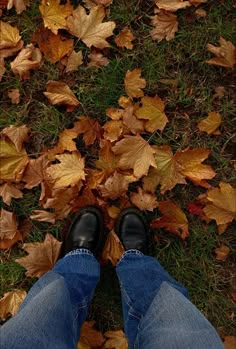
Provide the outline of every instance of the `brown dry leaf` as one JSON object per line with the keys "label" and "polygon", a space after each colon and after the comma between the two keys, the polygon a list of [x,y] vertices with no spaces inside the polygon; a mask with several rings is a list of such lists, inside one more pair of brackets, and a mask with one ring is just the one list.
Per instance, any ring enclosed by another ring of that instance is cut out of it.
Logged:
{"label": "brown dry leaf", "polygon": [[66,66],[66,73],[76,71],[79,66],[83,64],[83,58],[82,51],[79,51],[77,52],[73,50],[69,56],[68,59]]}
{"label": "brown dry leaf", "polygon": [[23,12],[25,9],[26,11],[26,6],[29,6],[29,0],[8,0],[7,10],[8,8],[8,10],[12,8],[14,6],[16,10],[17,14],[19,14]]}
{"label": "brown dry leaf", "polygon": [[207,13],[204,9],[200,8],[198,9],[196,9],[195,13],[198,18],[205,18],[207,15]]}
{"label": "brown dry leaf", "polygon": [[143,119],[148,120],[145,124],[145,129],[149,132],[154,132],[158,129],[162,131],[168,121],[168,120],[164,112],[165,105],[164,104],[164,103],[159,96],[152,97],[144,96],[141,101],[142,103],[142,107],[138,109],[135,113],[135,114],[139,119]]}
{"label": "brown dry leaf", "polygon": [[47,155],[43,155],[36,159],[30,159],[30,160],[24,173],[24,175],[22,181],[26,182],[25,188],[30,189],[31,189],[44,181],[46,177],[46,169],[49,165],[50,161],[48,160]]}
{"label": "brown dry leaf", "polygon": [[2,49],[0,51],[0,59],[2,63],[1,64],[2,66],[4,62],[3,59],[6,58],[7,58],[14,55],[20,50],[21,50],[24,44],[24,43],[21,39],[16,46],[8,48]]}
{"label": "brown dry leaf", "polygon": [[124,126],[123,122],[120,120],[110,120],[105,123],[103,127],[104,131],[104,139],[105,139],[112,142],[116,141],[119,137],[123,134]]}
{"label": "brown dry leaf", "polygon": [[25,274],[30,277],[40,277],[47,272],[52,269],[56,262],[59,256],[62,243],[55,239],[51,234],[47,233],[44,242],[26,243],[23,245],[23,249],[29,254],[27,256],[14,260],[21,265],[27,270]]}
{"label": "brown dry leaf", "polygon": [[106,115],[112,119],[113,120],[120,120],[122,118],[124,111],[123,109],[113,108],[114,107],[106,109]]}
{"label": "brown dry leaf", "polygon": [[159,203],[158,207],[161,212],[163,215],[162,217],[155,220],[151,222],[151,227],[156,228],[163,228],[169,231],[178,236],[183,240],[184,240],[189,236],[188,225],[188,221],[185,214],[184,213],[177,205],[170,201],[162,201],[164,202],[159,202]]}
{"label": "brown dry leaf", "polygon": [[133,106],[132,101],[129,97],[124,96],[120,96],[122,97],[119,97],[118,103],[120,107],[124,108],[124,109],[130,106]]}
{"label": "brown dry leaf", "polygon": [[106,39],[111,36],[116,25],[115,22],[110,21],[108,22],[102,23],[105,16],[105,11],[102,6],[98,6],[91,8],[90,12],[87,16],[86,11],[83,7],[79,5],[73,12],[71,16],[67,18],[67,23],[69,30],[71,34],[77,37],[81,40],[89,47],[94,46],[94,47],[102,49],[110,46]]}
{"label": "brown dry leaf", "polygon": [[3,321],[7,319],[8,314],[11,314],[13,317],[18,311],[20,306],[27,294],[26,291],[17,289],[13,290],[4,294],[2,298],[0,300],[0,317]]}
{"label": "brown dry leaf", "polygon": [[158,203],[156,200],[156,196],[152,194],[148,193],[147,193],[140,187],[138,187],[138,193],[131,193],[130,198],[131,202],[141,210],[144,210],[153,211],[154,208],[158,207]]}
{"label": "brown dry leaf", "polygon": [[105,339],[102,333],[95,329],[94,328],[95,321],[85,321],[82,326],[81,328],[80,335],[80,339],[77,345],[77,349],[81,349],[88,348],[88,349],[97,347],[96,348],[101,347],[105,340]]}
{"label": "brown dry leaf", "polygon": [[0,80],[1,82],[2,78],[4,75],[6,71],[5,65],[4,58],[1,57],[1,52],[0,54]]}
{"label": "brown dry leaf", "polygon": [[20,76],[20,80],[29,79],[30,77],[30,70],[32,70],[37,69],[40,65],[42,60],[42,56],[39,49],[34,47],[31,43],[21,50],[13,62],[10,63],[11,69],[14,73],[14,74],[18,74]]}
{"label": "brown dry leaf", "polygon": [[110,231],[107,237],[103,250],[101,258],[102,262],[106,263],[109,261],[111,262],[114,267],[119,261],[121,257],[125,251],[118,237],[113,230],[111,231]]}
{"label": "brown dry leaf", "polygon": [[218,225],[226,224],[232,222],[236,217],[236,188],[234,188],[228,183],[222,182],[219,184],[219,188],[213,188],[208,190],[207,195],[207,199],[209,203],[205,207],[203,210],[207,217],[216,221]]}
{"label": "brown dry leaf", "polygon": [[125,90],[129,97],[131,98],[135,98],[142,97],[144,94],[142,90],[142,89],[146,87],[146,80],[140,77],[141,75],[141,70],[139,69],[135,69],[132,71],[127,70],[124,81],[125,86]]}
{"label": "brown dry leaf", "polygon": [[125,195],[128,189],[129,184],[137,180],[133,175],[127,175],[121,174],[115,171],[106,181],[103,185],[100,185],[96,188],[98,188],[100,192],[102,197],[106,198],[115,199]]}
{"label": "brown dry leaf", "polygon": [[0,196],[2,196],[3,202],[8,205],[12,204],[11,203],[11,199],[14,198],[21,198],[23,197],[23,193],[13,184],[7,183],[3,183],[5,184],[0,185]]}
{"label": "brown dry leaf", "polygon": [[135,38],[131,31],[129,27],[125,26],[127,27],[123,28],[121,32],[116,36],[114,40],[117,46],[122,48],[133,49],[133,45],[132,42]]}
{"label": "brown dry leaf", "polygon": [[107,7],[111,5],[113,1],[114,0],[83,0],[84,4],[85,4],[84,6],[89,9],[98,5],[104,5],[102,6]]}
{"label": "brown dry leaf", "polygon": [[1,134],[8,137],[15,146],[17,151],[20,152],[23,148],[23,144],[28,138],[28,134],[30,130],[26,125],[18,126],[10,125],[12,126],[7,127],[2,130]]}
{"label": "brown dry leaf", "polygon": [[29,160],[26,152],[25,149],[20,150],[22,151],[17,151],[17,150],[14,144],[7,142],[4,140],[0,140],[0,146],[1,152],[0,156],[1,164],[1,170],[0,179],[7,181],[7,180],[12,181],[20,181],[23,175],[25,168],[26,167]]}
{"label": "brown dry leaf", "polygon": [[201,120],[197,125],[200,131],[205,132],[208,134],[212,134],[213,133],[217,130],[220,125],[222,121],[222,119],[219,113],[215,112],[210,112],[206,118]]}
{"label": "brown dry leaf", "polygon": [[54,34],[57,34],[58,30],[61,29],[67,29],[67,25],[66,18],[71,14],[73,10],[73,6],[70,4],[68,0],[67,0],[66,4],[62,5],[60,5],[60,0],[42,0],[42,2],[40,6],[39,7],[40,12],[41,12],[44,23],[45,28],[49,28]]}
{"label": "brown dry leaf", "polygon": [[[20,41],[21,37],[19,34],[19,30],[17,27],[13,27],[7,23],[0,21],[0,49],[13,48],[17,46],[17,45]],[[2,54],[1,55],[3,58]]]}
{"label": "brown dry leaf", "polygon": [[224,343],[225,349],[235,349],[236,347],[236,337],[234,336],[225,336],[224,339]]}
{"label": "brown dry leaf", "polygon": [[191,6],[190,2],[189,1],[179,0],[155,0],[156,6],[160,9],[166,10],[167,11],[174,12],[180,9],[184,9]]}
{"label": "brown dry leaf", "polygon": [[30,216],[30,217],[32,220],[36,220],[44,222],[48,222],[54,224],[55,222],[55,213],[42,210],[34,210]]}
{"label": "brown dry leaf", "polygon": [[73,212],[78,212],[80,208],[82,208],[86,206],[96,206],[97,204],[97,199],[95,195],[93,194],[92,190],[89,189],[87,185],[81,194],[80,192],[79,194],[80,195],[76,197],[73,203]]}
{"label": "brown dry leaf", "polygon": [[128,343],[125,335],[123,331],[121,330],[116,330],[114,331],[108,331],[104,333],[104,335],[107,339],[103,347],[105,349],[114,349],[112,348],[119,349],[128,349]]}
{"label": "brown dry leaf", "polygon": [[107,66],[109,64],[109,60],[104,56],[100,53],[92,52],[92,53],[88,55],[88,57],[90,60],[88,64],[88,67],[96,67]]}
{"label": "brown dry leaf", "polygon": [[170,12],[163,10],[161,10],[158,14],[158,15],[153,16],[152,19],[151,23],[155,28],[150,31],[151,37],[152,35],[153,40],[158,40],[158,42],[163,41],[161,40],[166,39],[166,41],[169,41],[175,37],[175,34],[178,30],[178,21],[177,16]]}
{"label": "brown dry leaf", "polygon": [[56,159],[60,161],[60,163],[49,166],[46,170],[47,175],[49,176],[49,180],[53,182],[53,189],[64,188],[71,185],[72,186],[79,184],[81,180],[85,180],[84,165],[84,158],[81,158],[80,152],[76,151],[69,154],[56,155]]}
{"label": "brown dry leaf", "polygon": [[12,89],[8,91],[8,96],[11,100],[11,103],[14,104],[19,104],[20,100],[20,93],[19,89]]}
{"label": "brown dry leaf", "polygon": [[220,247],[215,249],[216,256],[216,260],[221,261],[225,261],[228,256],[230,252],[230,248],[227,246],[223,244],[222,243]]}
{"label": "brown dry leaf", "polygon": [[211,65],[223,66],[224,67],[233,69],[236,62],[236,48],[231,41],[227,41],[222,37],[220,37],[219,42],[220,46],[219,47],[213,46],[215,45],[209,44],[207,46],[207,50],[215,55],[216,57],[206,61],[206,63],[207,63]]}
{"label": "brown dry leaf", "polygon": [[134,169],[134,175],[137,179],[147,174],[150,166],[156,167],[156,164],[154,156],[155,150],[139,135],[135,136],[125,136],[125,138],[118,142],[116,144],[112,149],[115,154],[119,156],[118,162],[118,166],[122,169],[126,170],[127,169]]}
{"label": "brown dry leaf", "polygon": [[8,0],[0,0],[0,9],[5,8],[7,8]]}
{"label": "brown dry leaf", "polygon": [[203,3],[206,3],[208,1],[206,0],[189,0],[190,4],[191,4],[196,7]]}
{"label": "brown dry leaf", "polygon": [[60,104],[68,106],[66,111],[69,112],[73,111],[80,103],[67,84],[63,82],[59,81],[57,81],[49,80],[46,85],[46,91],[48,92],[44,92],[44,95],[48,98],[52,105]]}
{"label": "brown dry leaf", "polygon": [[0,238],[1,240],[6,239],[13,239],[14,236],[17,230],[17,225],[15,213],[7,211],[3,209],[1,210],[0,223],[1,228],[0,233]]}
{"label": "brown dry leaf", "polygon": [[54,160],[56,154],[60,154],[64,152],[65,150],[70,151],[76,151],[77,149],[74,139],[76,139],[78,135],[78,132],[73,129],[64,129],[59,135],[59,139],[57,145],[49,150],[48,151],[48,158],[52,160]]}
{"label": "brown dry leaf", "polygon": [[137,118],[134,114],[134,107],[132,106],[128,106],[123,112],[123,122],[134,135],[141,133],[145,132],[144,131],[144,121],[142,120],[137,119]]}
{"label": "brown dry leaf", "polygon": [[86,146],[88,146],[94,143],[96,139],[100,140],[102,135],[102,128],[98,121],[94,119],[84,116],[80,116],[78,121],[74,123],[74,127],[73,130],[74,130],[79,134],[83,134],[83,139]]}

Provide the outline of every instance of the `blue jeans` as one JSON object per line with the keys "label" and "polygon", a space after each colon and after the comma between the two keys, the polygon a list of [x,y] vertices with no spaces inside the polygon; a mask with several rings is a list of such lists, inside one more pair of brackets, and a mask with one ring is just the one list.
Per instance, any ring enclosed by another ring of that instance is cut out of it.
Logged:
{"label": "blue jeans", "polygon": [[[129,343],[129,348],[152,349],[224,349],[223,345],[216,331],[207,320],[188,299],[186,289],[175,281],[162,267],[156,259],[144,255],[136,250],[129,250],[124,253],[116,268],[121,288],[125,332]],[[92,253],[84,249],[80,249],[71,252],[57,262],[53,269],[38,280],[29,292],[16,315],[2,326],[0,332],[0,349],[75,349],[80,335],[80,328],[86,317],[88,308],[100,275],[100,266]]]}

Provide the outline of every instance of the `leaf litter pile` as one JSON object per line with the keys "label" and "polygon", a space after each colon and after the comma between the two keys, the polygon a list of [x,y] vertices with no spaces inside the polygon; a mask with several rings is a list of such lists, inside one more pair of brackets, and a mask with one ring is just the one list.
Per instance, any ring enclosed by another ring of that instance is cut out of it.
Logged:
{"label": "leaf litter pile", "polygon": [[[191,234],[191,221],[198,219],[203,227],[212,226],[215,235],[223,236],[235,226],[236,210],[236,191],[232,179],[221,178],[216,162],[211,161],[211,143],[216,142],[226,130],[219,106],[206,111],[194,126],[198,137],[209,137],[211,142],[205,146],[191,145],[173,147],[172,142],[163,141],[166,129],[174,127],[172,113],[168,113],[168,99],[148,90],[148,81],[137,64],[119,76],[119,84],[123,86],[123,93],[116,96],[116,103],[104,109],[102,117],[87,115],[86,106],[81,102],[72,79],[83,66],[94,74],[101,69],[107,69],[111,47],[132,53],[137,39],[130,26],[117,27],[117,23],[110,19],[115,1],[109,0],[85,0],[79,5],[68,1],[44,0],[37,4],[38,25],[25,42],[19,27],[12,24],[12,17],[21,17],[22,13],[29,11],[33,1],[21,0],[1,0],[0,7],[0,85],[10,78],[16,81],[14,87],[3,91],[3,98],[16,108],[28,97],[21,94],[21,85],[40,78],[37,72],[44,74],[44,64],[57,65],[60,73],[44,82],[38,88],[39,99],[50,108],[63,112],[69,121],[68,127],[63,127],[53,141],[38,148],[41,140],[36,141],[31,122],[23,122],[19,116],[14,123],[6,120],[8,113],[4,114],[4,124],[8,126],[2,128],[0,141],[1,161],[0,194],[2,198],[0,243],[2,263],[6,263],[13,250],[17,257],[14,262],[24,267],[26,278],[38,278],[51,269],[59,257],[61,245],[60,238],[50,232],[55,225],[64,226],[63,222],[85,205],[96,205],[103,211],[107,230],[107,236],[100,262],[104,265],[109,262],[115,266],[124,250],[114,231],[114,223],[122,209],[135,205],[147,214],[158,245],[170,234],[181,240],[186,248]],[[148,35],[157,47],[160,42],[173,40],[178,33],[178,16],[186,11],[192,11],[196,17],[205,19],[207,12],[204,8],[208,0],[157,0],[148,6],[152,12],[149,17],[149,30]],[[94,320],[84,323],[78,348],[128,348],[123,330],[108,331],[103,334],[94,327]],[[202,65],[212,65],[231,78],[236,62],[236,50],[233,43],[220,35],[218,47],[208,42],[204,53],[210,52],[211,58],[202,58]],[[23,282],[6,286],[9,291],[4,293],[0,303],[0,316],[4,321],[9,314],[14,315],[26,295]],[[226,261],[233,252],[233,246],[220,239],[212,255],[219,263]],[[37,199],[33,204],[29,203],[27,214],[18,216],[15,202],[21,203],[30,191]],[[47,230],[43,241],[33,240],[33,233],[38,221]],[[226,92],[223,86],[217,86],[211,100],[221,101]],[[173,90],[177,81],[163,78],[161,82]],[[232,306],[235,301],[235,285],[231,287]],[[234,336],[225,336],[225,342],[234,340]],[[231,136],[224,147],[235,140]],[[191,117],[183,110],[186,121]],[[232,160],[230,172],[235,169]],[[185,94],[193,94],[190,88]],[[190,194],[187,188],[197,195]],[[186,189],[190,197],[186,197]]]}

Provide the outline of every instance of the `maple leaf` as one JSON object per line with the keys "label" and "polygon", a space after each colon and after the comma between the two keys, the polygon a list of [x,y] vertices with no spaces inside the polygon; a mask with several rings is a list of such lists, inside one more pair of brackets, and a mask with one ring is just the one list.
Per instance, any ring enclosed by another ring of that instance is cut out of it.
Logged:
{"label": "maple leaf", "polygon": [[21,39],[17,44],[16,46],[8,48],[2,49],[0,51],[0,59],[3,63],[0,64],[3,64],[4,62],[3,59],[14,55],[20,50],[21,50],[24,44],[24,43]]}
{"label": "maple leaf", "polygon": [[79,184],[80,181],[85,179],[84,166],[84,160],[81,156],[78,151],[70,154],[64,154],[55,156],[60,162],[59,164],[55,164],[50,166],[46,169],[46,172],[49,177],[50,181],[53,181],[53,185],[54,189],[60,188],[64,188],[71,185],[72,186]]}
{"label": "maple leaf", "polygon": [[80,116],[78,121],[74,123],[74,127],[73,130],[80,134],[82,133],[84,142],[87,146],[93,144],[97,138],[99,141],[102,135],[102,128],[97,120],[84,116]]}
{"label": "maple leaf", "polygon": [[141,210],[144,210],[153,211],[154,208],[158,207],[158,203],[156,200],[156,196],[152,194],[148,193],[147,193],[140,187],[138,187],[138,193],[131,193],[130,198],[131,202]]}
{"label": "maple leaf", "polygon": [[141,70],[139,69],[135,69],[132,71],[127,70],[124,81],[125,86],[125,90],[129,97],[131,98],[135,98],[142,97],[144,94],[142,90],[142,89],[146,87],[146,80],[142,78],[140,78],[141,74]]}
{"label": "maple leaf", "polygon": [[105,16],[105,11],[102,6],[98,6],[91,8],[90,12],[87,16],[85,9],[81,6],[78,6],[73,12],[71,16],[67,18],[67,23],[69,30],[69,32],[77,37],[81,40],[89,47],[93,46],[102,49],[110,46],[106,39],[113,34],[113,31],[116,25],[115,22],[111,21],[103,23],[102,22]]}
{"label": "maple leaf", "polygon": [[120,120],[123,116],[124,111],[123,109],[113,108],[114,107],[106,109],[106,115],[109,117],[113,120]]}
{"label": "maple leaf", "polygon": [[103,347],[105,349],[110,349],[114,348],[119,349],[128,349],[128,343],[125,335],[123,331],[121,330],[117,330],[113,331],[108,331],[104,333],[104,335],[107,339],[108,338]]}
{"label": "maple leaf", "polygon": [[121,257],[125,251],[118,237],[113,230],[111,231],[110,231],[108,235],[102,252],[101,259],[103,263],[108,263],[106,262],[110,261],[114,267],[119,261]]}
{"label": "maple leaf", "polygon": [[69,112],[73,111],[80,103],[67,84],[63,82],[59,81],[57,81],[49,80],[46,85],[46,91],[48,92],[44,92],[44,94],[49,100],[53,105],[60,104],[68,106],[66,111]]}
{"label": "maple leaf", "polygon": [[27,164],[29,160],[26,152],[25,149],[20,150],[22,151],[17,151],[17,150],[14,144],[7,142],[4,140],[0,140],[0,146],[1,152],[0,156],[1,164],[1,168],[0,179],[4,180],[15,181],[20,181],[23,175],[23,173]]}
{"label": "maple leaf", "polygon": [[19,89],[10,89],[8,92],[8,96],[11,100],[11,103],[14,104],[19,104],[20,100],[20,93]]}
{"label": "maple leaf", "polygon": [[47,272],[52,269],[56,262],[59,256],[62,243],[55,239],[51,234],[47,233],[44,242],[27,243],[23,244],[23,248],[28,254],[27,256],[14,260],[26,269],[26,276],[35,277],[40,277]]}
{"label": "maple leaf", "polygon": [[38,48],[34,48],[34,47],[31,43],[21,50],[13,62],[10,63],[11,69],[14,73],[19,75],[21,80],[24,79],[29,79],[30,77],[30,70],[33,70],[38,68],[39,67],[42,60],[42,56],[40,51]]}
{"label": "maple leaf", "polygon": [[216,260],[221,261],[225,261],[228,256],[230,252],[230,248],[227,246],[223,244],[220,244],[222,245],[218,248],[216,248],[214,252],[216,253]]}
{"label": "maple leaf", "polygon": [[184,240],[189,236],[188,225],[188,221],[185,214],[184,213],[176,204],[170,201],[162,201],[164,202],[159,202],[158,207],[161,212],[163,215],[162,217],[155,220],[151,222],[151,227],[156,228],[163,228],[171,232],[179,237],[183,240]]}
{"label": "maple leaf", "polygon": [[2,78],[4,75],[6,71],[4,60],[1,56],[1,53],[0,56],[0,80],[1,82]]}
{"label": "maple leaf", "polygon": [[108,121],[104,124],[103,128],[105,132],[104,133],[104,139],[105,139],[112,142],[116,141],[122,134],[124,130],[124,125],[122,121],[118,120],[110,120],[112,121]]}
{"label": "maple leaf", "polygon": [[95,329],[94,328],[95,321],[85,321],[82,326],[80,332],[80,339],[77,346],[77,349],[80,349],[87,348],[88,345],[88,348],[101,347],[105,340],[104,335],[103,337],[102,333]]}
{"label": "maple leaf", "polygon": [[209,203],[205,206],[203,210],[207,217],[216,221],[217,225],[226,224],[232,222],[236,217],[236,189],[231,186],[231,185],[227,183],[222,182],[219,184],[219,188],[213,188],[208,190],[207,195],[207,199]]}
{"label": "maple leaf", "polygon": [[36,220],[44,222],[48,222],[54,224],[55,222],[55,213],[42,210],[34,210],[30,216],[30,217],[32,220]]}
{"label": "maple leaf", "polygon": [[235,349],[236,343],[236,337],[234,336],[225,336],[224,339],[224,343],[225,349]]}
{"label": "maple leaf", "polygon": [[8,10],[12,8],[14,6],[16,10],[17,14],[19,14],[23,12],[25,9],[26,11],[26,6],[29,6],[29,0],[8,0],[7,10],[8,8]]}
{"label": "maple leaf", "polygon": [[206,118],[201,120],[198,124],[198,127],[200,131],[205,132],[208,134],[211,134],[215,132],[220,125],[222,121],[222,119],[219,113],[215,112],[210,112]]}
{"label": "maple leaf", "polygon": [[115,199],[126,194],[129,184],[137,180],[133,175],[127,175],[121,174],[115,171],[106,181],[103,185],[100,185],[96,188],[98,188],[102,196],[106,198]]}
{"label": "maple leaf", "polygon": [[0,196],[2,196],[3,202],[10,206],[11,202],[11,199],[14,198],[21,198],[23,197],[23,193],[18,189],[17,189],[15,185],[7,183],[3,183],[5,184],[0,185]]}
{"label": "maple leaf", "polygon": [[3,321],[7,319],[8,314],[11,314],[13,317],[18,311],[20,306],[27,294],[26,291],[17,289],[13,290],[4,294],[2,298],[0,300],[0,317]]}
{"label": "maple leaf", "polygon": [[17,27],[13,27],[7,23],[0,21],[0,49],[10,48],[14,48],[20,42],[21,36],[19,35],[19,31]]}
{"label": "maple leaf", "polygon": [[88,57],[90,60],[88,64],[88,67],[94,67],[107,66],[109,64],[109,60],[100,53],[95,53],[97,52],[92,51],[92,53],[88,55]]}
{"label": "maple leaf", "polygon": [[231,41],[227,41],[222,37],[221,36],[219,40],[220,46],[221,47],[217,47],[211,44],[207,44],[207,50],[215,55],[216,57],[206,61],[206,63],[210,64],[211,65],[223,66],[224,67],[233,69],[236,62],[236,48]]}
{"label": "maple leaf", "polygon": [[91,8],[96,6],[99,5],[104,5],[102,6],[107,7],[112,4],[113,0],[83,0],[84,3],[86,8],[91,9]]}
{"label": "maple leaf", "polygon": [[83,64],[83,58],[82,51],[79,51],[77,52],[73,50],[69,56],[68,59],[66,66],[66,73],[76,71],[79,66]]}
{"label": "maple leaf", "polygon": [[192,5],[190,3],[189,1],[179,0],[155,0],[155,2],[158,8],[161,9],[166,10],[172,12],[174,12],[180,9],[184,9]]}
{"label": "maple leaf", "polygon": [[28,134],[30,130],[26,125],[19,126],[15,126],[11,125],[12,126],[7,127],[2,130],[1,134],[8,137],[15,146],[17,151],[19,152],[22,151],[23,147],[23,142],[27,140],[28,138]]}
{"label": "maple leaf", "polygon": [[73,6],[67,1],[65,5],[60,5],[60,0],[42,0],[42,4],[39,7],[40,12],[41,12],[45,27],[50,29],[54,34],[57,34],[58,30],[61,29],[67,29],[67,25],[66,18],[71,14],[73,10]]}
{"label": "maple leaf", "polygon": [[64,152],[65,150],[70,151],[76,151],[77,149],[74,139],[76,139],[78,135],[78,132],[73,129],[64,129],[59,135],[59,139],[57,145],[48,151],[48,158],[54,160],[56,154],[60,154]]}
{"label": "maple leaf", "polygon": [[23,176],[22,181],[26,182],[25,188],[30,189],[31,189],[41,183],[46,179],[46,169],[48,166],[50,162],[47,157],[47,155],[41,155],[39,158],[35,159],[30,159]]}
{"label": "maple leaf", "polygon": [[22,240],[22,237],[20,233],[17,229],[17,225],[16,218],[14,214],[14,213],[2,209],[1,211],[0,222],[1,229],[0,234],[0,249],[8,249],[12,247],[17,241]]}
{"label": "maple leaf", "polygon": [[127,27],[123,28],[121,32],[116,36],[115,40],[114,40],[117,46],[123,48],[132,49],[133,47],[133,46],[132,42],[135,38],[130,29],[126,26]]}
{"label": "maple leaf", "polygon": [[116,144],[111,150],[117,155],[119,155],[118,166],[122,169],[129,169],[133,168],[134,172],[134,175],[138,178],[142,177],[143,175],[147,175],[150,166],[156,167],[154,156],[155,151],[141,136],[137,135],[138,136],[125,136],[125,138],[118,142]]}
{"label": "maple leaf", "polygon": [[82,193],[78,194],[80,195],[76,197],[73,203],[73,209],[72,207],[73,212],[78,212],[80,208],[82,208],[86,206],[96,206],[97,204],[97,199],[95,195],[93,193],[91,189],[86,186]]}
{"label": "maple leaf", "polygon": [[132,106],[128,106],[123,112],[123,122],[133,134],[143,133],[144,131],[144,121],[142,120],[137,119],[137,118],[134,114],[134,107]]}
{"label": "maple leaf", "polygon": [[148,120],[145,124],[145,129],[150,132],[154,132],[158,129],[162,131],[168,121],[168,120],[164,112],[165,107],[164,103],[158,96],[152,97],[144,96],[141,101],[142,103],[142,107],[138,109],[135,113],[136,116],[140,119],[144,119]]}
{"label": "maple leaf", "polygon": [[166,41],[169,41],[175,37],[175,34],[178,30],[178,23],[177,16],[170,12],[163,10],[162,10],[158,13],[159,14],[152,17],[151,23],[155,28],[150,31],[151,37],[152,35],[153,40],[158,40],[158,42],[163,41],[161,40],[166,39]]}

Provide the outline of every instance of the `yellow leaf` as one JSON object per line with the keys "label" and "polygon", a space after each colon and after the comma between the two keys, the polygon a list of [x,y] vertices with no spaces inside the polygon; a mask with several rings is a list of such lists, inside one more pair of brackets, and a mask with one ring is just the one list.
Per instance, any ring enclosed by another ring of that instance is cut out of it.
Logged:
{"label": "yellow leaf", "polygon": [[52,269],[56,262],[59,256],[62,243],[57,240],[50,234],[46,234],[44,242],[26,243],[23,245],[23,249],[29,254],[27,256],[14,260],[26,269],[26,276],[35,277],[40,277],[47,272]]}
{"label": "yellow leaf", "polygon": [[18,28],[14,27],[13,27],[7,23],[0,21],[0,49],[11,48],[16,47],[16,46],[19,42],[21,38]]}
{"label": "yellow leaf", "polygon": [[166,10],[161,10],[159,14],[154,16],[153,15],[151,23],[155,28],[150,31],[151,37],[152,35],[153,40],[158,40],[158,42],[163,41],[161,40],[166,39],[166,41],[169,41],[174,38],[176,31],[177,33],[178,27],[178,23],[177,16],[170,12],[164,11]]}
{"label": "yellow leaf", "polygon": [[103,128],[105,132],[104,133],[104,139],[108,140],[112,142],[116,141],[122,134],[124,130],[124,125],[122,121],[120,120],[109,120],[111,121],[107,121],[104,125]]}
{"label": "yellow leaf", "polygon": [[90,12],[87,16],[85,9],[81,6],[78,6],[73,12],[71,16],[67,18],[67,23],[70,34],[74,35],[80,39],[89,47],[93,46],[101,49],[110,46],[106,39],[112,35],[115,27],[115,22],[110,21],[103,23],[102,22],[105,16],[105,11],[102,6],[98,6],[91,8]]}
{"label": "yellow leaf", "polygon": [[172,12],[174,12],[180,9],[184,9],[192,5],[190,3],[189,1],[179,0],[155,0],[155,2],[158,8],[161,9],[166,10]]}
{"label": "yellow leaf", "polygon": [[17,14],[19,14],[23,12],[25,9],[26,11],[26,6],[29,6],[29,0],[8,0],[7,10],[8,8],[8,10],[12,8],[14,6],[16,10]]}
{"label": "yellow leaf", "polygon": [[146,210],[151,211],[158,206],[158,202],[156,200],[156,196],[152,194],[148,193],[147,193],[140,187],[138,187],[138,193],[131,193],[130,198],[131,202],[141,210]]}
{"label": "yellow leaf", "polygon": [[221,261],[225,261],[228,255],[229,255],[230,249],[229,247],[223,244],[222,243],[220,247],[215,249],[216,256],[216,260]]}
{"label": "yellow leaf", "polygon": [[83,58],[82,51],[79,51],[77,52],[73,50],[69,56],[68,59],[66,67],[66,72],[71,72],[76,71],[79,66],[83,64]]}
{"label": "yellow leaf", "polygon": [[109,261],[111,262],[114,267],[118,262],[125,251],[118,237],[113,230],[111,231],[110,231],[107,237],[103,250],[101,258],[102,262],[106,263]]}
{"label": "yellow leaf", "polygon": [[162,131],[168,121],[168,120],[164,112],[164,110],[165,106],[163,101],[157,96],[153,97],[149,97],[146,96],[141,99],[142,104],[142,107],[138,109],[135,113],[135,114],[139,119],[143,119],[148,120],[145,124],[145,129],[150,132],[154,132],[158,129]]}
{"label": "yellow leaf", "polygon": [[211,44],[207,44],[207,50],[215,55],[216,57],[211,59],[205,62],[211,65],[223,66],[224,67],[233,69],[236,62],[236,48],[231,41],[227,41],[222,37],[221,36],[219,42],[221,47],[217,47]]}
{"label": "yellow leaf", "polygon": [[17,313],[20,306],[27,294],[26,291],[17,289],[14,290],[6,293],[5,293],[1,299],[0,300],[0,317],[3,321],[4,320],[7,318],[8,314],[11,314],[13,316]]}
{"label": "yellow leaf", "polygon": [[146,85],[146,80],[142,78],[140,78],[141,74],[141,70],[139,69],[135,69],[132,71],[127,70],[126,75],[124,80],[125,86],[125,90],[129,97],[134,98],[142,97],[144,94],[142,90]]}
{"label": "yellow leaf", "polygon": [[205,132],[208,134],[211,134],[215,132],[221,123],[222,121],[220,114],[216,112],[210,112],[206,118],[201,120],[198,124],[198,127],[200,131]]}
{"label": "yellow leaf", "polygon": [[67,29],[67,27],[66,18],[71,14],[73,10],[73,6],[67,1],[65,5],[60,5],[60,0],[42,0],[42,4],[38,7],[42,15],[45,27],[50,29],[54,34],[57,34],[59,28],[60,29]]}
{"label": "yellow leaf", "polygon": [[58,143],[55,148],[54,150],[54,148],[48,151],[56,154],[61,153],[63,153],[65,150],[70,151],[76,151],[77,149],[75,141],[72,139],[76,139],[78,134],[74,129],[64,129],[64,131],[59,134],[59,139]]}
{"label": "yellow leaf", "polygon": [[12,126],[7,127],[2,130],[1,134],[8,137],[15,146],[17,151],[19,152],[22,150],[23,146],[23,142],[27,140],[30,129],[25,125],[20,126],[16,126],[10,125]]}
{"label": "yellow leaf", "polygon": [[0,196],[2,196],[3,202],[10,206],[11,202],[11,199],[14,198],[21,198],[23,197],[23,193],[18,189],[16,187],[14,184],[5,183],[5,184],[0,185]]}
{"label": "yellow leaf", "polygon": [[57,155],[56,157],[61,163],[49,166],[46,171],[48,175],[50,180],[54,182],[54,189],[59,188],[64,188],[71,185],[72,186],[79,184],[80,181],[85,179],[84,166],[84,159],[81,157],[79,152],[72,152],[71,154],[67,154]]}
{"label": "yellow leaf", "polygon": [[120,349],[128,349],[128,343],[125,335],[123,331],[121,330],[117,330],[113,331],[108,331],[104,333],[104,335],[107,339],[108,338],[103,347],[105,349],[113,349],[111,348]]}
{"label": "yellow leaf", "polygon": [[131,31],[128,27],[124,27],[121,32],[116,36],[115,40],[114,40],[117,46],[120,47],[124,48],[124,47],[128,49],[132,49],[133,47],[133,46],[132,42],[135,38]]}

